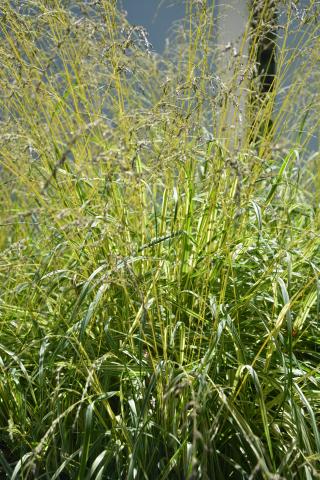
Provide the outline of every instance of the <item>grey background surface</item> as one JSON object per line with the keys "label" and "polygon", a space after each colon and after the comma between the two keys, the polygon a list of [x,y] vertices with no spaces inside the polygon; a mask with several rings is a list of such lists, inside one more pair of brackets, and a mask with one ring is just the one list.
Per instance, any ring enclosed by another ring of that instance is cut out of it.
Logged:
{"label": "grey background surface", "polygon": [[[127,11],[127,18],[131,24],[139,25],[143,25],[146,29],[149,35],[149,40],[152,44],[155,51],[161,54],[164,51],[165,41],[174,22],[184,18],[185,10],[185,0],[118,0],[119,7]],[[219,44],[225,45],[229,43],[236,45],[243,32],[247,17],[247,0],[216,0],[215,3],[220,20],[218,21],[220,33],[217,39]],[[294,32],[290,32],[287,41],[287,48],[293,49],[304,34],[303,28],[297,36]],[[294,61],[283,83],[284,88],[289,85],[292,71],[299,69],[299,61]],[[309,148],[314,151],[319,148],[319,132],[315,132],[313,137],[309,143]],[[299,7],[301,15],[304,9],[310,6],[311,0],[299,0]],[[284,7],[279,17],[279,22],[281,26],[285,21]],[[279,95],[277,106],[281,105],[281,99]]]}
{"label": "grey background surface", "polygon": [[143,25],[147,30],[149,34],[149,40],[152,44],[154,50],[160,53],[163,51],[165,43],[165,39],[168,35],[169,30],[174,21],[184,18],[185,8],[183,0],[119,0],[118,2],[120,7],[127,11],[128,15],[127,17],[130,23],[138,25]]}

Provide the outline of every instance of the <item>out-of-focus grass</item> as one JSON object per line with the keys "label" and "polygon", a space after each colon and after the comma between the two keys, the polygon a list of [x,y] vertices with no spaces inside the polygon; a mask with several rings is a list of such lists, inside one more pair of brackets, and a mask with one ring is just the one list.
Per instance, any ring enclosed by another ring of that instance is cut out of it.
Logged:
{"label": "out-of-focus grass", "polygon": [[[143,28],[131,27],[110,0],[92,3],[37,2],[1,2],[1,27],[0,246],[0,470],[2,478],[41,479],[196,479],[313,479],[319,477],[320,440],[319,435],[319,298],[319,152],[309,153],[306,144],[319,127],[319,31],[315,1],[302,16],[291,6],[278,5],[287,16],[287,24],[278,31],[278,69],[274,91],[263,98],[252,127],[259,136],[255,144],[247,122],[250,106],[242,113],[238,107],[252,85],[253,59],[235,57],[227,84],[214,73],[213,65],[224,66],[224,54],[215,47],[216,25],[207,2],[188,2],[182,30],[177,30],[172,49],[162,57],[152,52]],[[295,28],[304,39],[290,52],[286,40]],[[269,131],[259,128],[272,116],[274,125]],[[286,77],[295,60],[299,67]]]}

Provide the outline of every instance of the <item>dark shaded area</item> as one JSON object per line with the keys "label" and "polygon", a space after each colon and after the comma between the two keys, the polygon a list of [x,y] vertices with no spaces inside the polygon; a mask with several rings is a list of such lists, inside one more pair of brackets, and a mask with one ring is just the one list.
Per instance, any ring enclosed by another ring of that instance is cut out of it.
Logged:
{"label": "dark shaded area", "polygon": [[[261,139],[265,139],[267,134],[271,133],[273,126],[273,122],[271,116],[271,112],[265,112],[263,105],[266,99],[266,95],[273,93],[276,74],[276,36],[278,24],[278,14],[275,0],[251,0],[251,6],[253,13],[251,24],[251,55],[254,61],[255,68],[249,101],[249,129],[250,135],[249,140],[252,145]],[[255,124],[260,125],[257,132],[255,127]],[[264,119],[260,118],[262,114]],[[260,121],[256,122],[258,117]]]}
{"label": "dark shaded area", "polygon": [[260,93],[263,94],[273,91],[274,80],[276,73],[276,54],[275,49],[277,20],[277,14],[276,5],[274,0],[270,0],[265,2],[253,2],[254,10],[252,24],[253,28],[258,28],[256,39],[257,43],[256,57],[257,75],[260,81]]}

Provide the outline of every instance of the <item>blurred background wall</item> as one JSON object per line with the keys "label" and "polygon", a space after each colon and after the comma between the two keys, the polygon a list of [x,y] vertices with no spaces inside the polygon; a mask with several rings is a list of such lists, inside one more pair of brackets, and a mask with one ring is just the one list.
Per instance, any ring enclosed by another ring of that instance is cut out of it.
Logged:
{"label": "blurred background wall", "polygon": [[[183,19],[185,12],[185,0],[118,0],[118,5],[127,12],[127,18],[131,24],[143,25],[149,33],[149,40],[156,52],[162,53],[165,47],[166,40],[170,34],[170,30],[176,21]],[[208,0],[208,3],[215,2],[215,13],[219,32],[217,36],[217,44],[222,47],[229,45],[231,47],[226,57],[226,61],[228,61],[228,55],[232,55],[239,48],[241,37],[244,31],[247,21],[249,0]],[[287,39],[287,46],[288,50],[293,49],[298,43],[304,33],[302,28],[297,35],[294,28],[295,22],[293,21],[292,26],[293,28]],[[299,64],[295,61],[291,66],[287,73],[282,85],[284,89],[290,84],[293,69],[299,69]],[[311,0],[299,0],[299,2],[291,2],[297,5],[297,11],[299,15],[303,15],[303,11],[311,5]],[[319,147],[319,133],[315,133],[308,145],[310,150],[315,152]],[[278,2],[284,7],[277,18],[280,25],[284,25],[286,21],[285,8],[286,2]],[[281,103],[281,96],[279,96],[276,105],[276,109]]]}

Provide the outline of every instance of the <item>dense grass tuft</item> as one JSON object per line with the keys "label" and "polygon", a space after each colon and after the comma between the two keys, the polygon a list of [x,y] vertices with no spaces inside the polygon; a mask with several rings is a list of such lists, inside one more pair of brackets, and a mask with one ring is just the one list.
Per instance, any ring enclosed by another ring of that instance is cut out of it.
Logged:
{"label": "dense grass tuft", "polygon": [[253,94],[258,87],[254,56],[260,25],[246,31],[239,54],[233,55],[217,44],[216,19],[206,1],[188,1],[184,23],[174,31],[171,46],[162,56],[153,53],[143,28],[130,26],[113,1],[75,2],[34,0],[29,2],[3,0],[0,15],[0,112],[1,118],[0,189],[0,477],[13,479],[314,479],[320,477],[320,392],[320,269],[319,152],[314,146],[319,127],[319,27],[316,1],[304,10],[278,3],[280,26],[276,33],[277,71],[273,88],[258,99]]}

